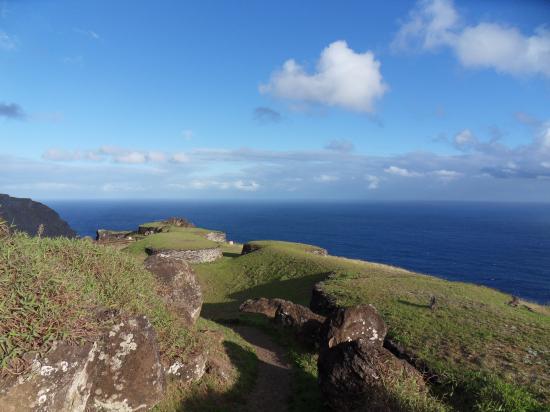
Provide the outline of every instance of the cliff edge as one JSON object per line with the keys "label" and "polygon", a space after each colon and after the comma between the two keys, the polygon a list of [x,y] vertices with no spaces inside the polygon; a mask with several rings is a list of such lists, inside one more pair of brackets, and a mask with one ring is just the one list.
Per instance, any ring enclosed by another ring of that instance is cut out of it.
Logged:
{"label": "cliff edge", "polygon": [[76,233],[54,210],[43,204],[27,198],[18,198],[12,197],[6,194],[0,194],[0,218],[6,221],[8,224],[13,225],[20,231],[25,232],[33,236],[37,234],[38,229],[41,224],[45,227],[42,236],[49,237],[57,237],[62,236],[71,238],[76,237]]}

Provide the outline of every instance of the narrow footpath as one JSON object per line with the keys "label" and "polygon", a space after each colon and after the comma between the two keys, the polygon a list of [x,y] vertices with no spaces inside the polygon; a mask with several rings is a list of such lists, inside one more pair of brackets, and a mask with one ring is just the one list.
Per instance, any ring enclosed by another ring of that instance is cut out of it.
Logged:
{"label": "narrow footpath", "polygon": [[284,348],[276,344],[268,335],[254,327],[244,326],[236,326],[232,328],[254,347],[259,361],[257,380],[255,385],[247,399],[246,408],[247,411],[277,412],[284,412],[288,411],[288,402],[290,395],[291,372],[291,367],[286,358],[286,352]]}

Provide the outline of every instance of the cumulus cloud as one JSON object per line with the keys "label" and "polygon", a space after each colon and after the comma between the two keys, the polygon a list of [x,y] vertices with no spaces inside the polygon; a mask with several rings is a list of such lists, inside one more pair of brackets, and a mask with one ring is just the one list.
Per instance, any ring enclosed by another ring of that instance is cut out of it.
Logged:
{"label": "cumulus cloud", "polygon": [[389,87],[384,83],[380,68],[380,63],[371,51],[357,53],[349,47],[345,41],[336,41],[323,50],[316,66],[316,72],[308,73],[305,68],[292,59],[286,61],[281,68],[273,73],[268,83],[260,86],[260,92],[264,94],[270,94],[276,97],[293,101],[313,103],[344,108],[349,110],[366,113],[373,113],[375,101],[381,98]]}
{"label": "cumulus cloud", "polygon": [[365,178],[368,184],[367,186],[369,190],[373,190],[378,189],[380,182],[380,178],[376,176],[372,175],[366,175]]}
{"label": "cumulus cloud", "polygon": [[325,149],[337,152],[344,153],[348,153],[353,152],[355,148],[353,143],[351,141],[344,139],[339,139],[337,140],[333,140],[328,143],[325,147]]}
{"label": "cumulus cloud", "polygon": [[282,120],[282,116],[279,112],[268,107],[258,107],[254,109],[253,116],[254,120],[261,124],[274,123],[278,123]]}
{"label": "cumulus cloud", "polygon": [[408,170],[408,169],[395,166],[391,166],[389,167],[384,169],[384,172],[390,174],[402,177],[418,177],[423,175],[420,173]]}
{"label": "cumulus cloud", "polygon": [[448,47],[453,51],[461,64],[465,67],[491,68],[499,72],[514,75],[532,75],[539,74],[545,76],[550,76],[550,31],[543,27],[535,28],[532,34],[525,34],[515,27],[495,22],[480,22],[475,25],[465,25],[461,23],[459,15],[454,6],[452,0],[421,0],[411,12],[407,21],[402,24],[392,44],[393,48],[397,50],[409,50],[413,49],[432,50],[442,47]]}
{"label": "cumulus cloud", "polygon": [[9,119],[25,119],[25,113],[22,108],[18,104],[14,103],[0,103],[0,116]]}

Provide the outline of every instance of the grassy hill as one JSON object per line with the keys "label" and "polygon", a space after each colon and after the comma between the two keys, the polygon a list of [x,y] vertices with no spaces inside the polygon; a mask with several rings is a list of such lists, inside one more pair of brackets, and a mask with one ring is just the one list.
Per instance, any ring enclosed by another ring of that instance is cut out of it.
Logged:
{"label": "grassy hill", "polygon": [[[247,298],[260,296],[285,298],[308,305],[312,284],[326,278],[329,273],[336,274],[325,282],[325,290],[331,293],[341,305],[372,303],[377,307],[389,326],[389,337],[403,346],[439,378],[431,393],[450,407],[462,410],[546,411],[550,396],[550,320],[548,307],[531,304],[515,308],[508,305],[510,296],[489,288],[457,282],[451,282],[384,265],[329,256],[325,257],[312,254],[310,247],[284,242],[265,241],[255,243],[260,249],[242,256],[231,256],[215,263],[196,265],[206,297],[202,315],[216,319],[238,317],[238,304]],[[315,374],[313,358],[303,353],[296,358],[297,365],[304,364],[304,374]],[[428,304],[432,296],[436,297],[439,309],[431,311]]]}
{"label": "grassy hill", "polygon": [[[4,374],[20,368],[23,354],[29,351],[46,351],[54,340],[80,341],[93,338],[102,325],[91,313],[97,308],[117,309],[130,314],[146,314],[158,332],[162,356],[167,357],[190,350],[198,344],[197,330],[216,329],[224,335],[223,345],[212,343],[212,351],[230,367],[230,378],[227,382],[212,381],[208,376],[200,383],[189,388],[172,388],[168,397],[157,409],[161,411],[190,410],[229,410],[238,410],[239,402],[253,383],[255,357],[249,346],[222,323],[236,319],[264,329],[287,346],[295,368],[291,411],[323,410],[316,379],[316,353],[299,346],[283,331],[275,329],[261,317],[237,312],[239,304],[249,297],[279,297],[308,305],[313,284],[324,280],[324,289],[342,305],[373,303],[389,325],[389,336],[437,377],[426,399],[405,393],[408,411],[445,410],[504,411],[547,411],[550,398],[550,311],[548,307],[523,302],[517,307],[508,306],[511,296],[485,287],[443,280],[384,265],[318,254],[319,248],[307,245],[273,241],[252,242],[252,252],[241,256],[242,245],[221,244],[207,240],[204,229],[172,227],[165,231],[142,238],[122,251],[83,240],[32,238],[22,234],[4,235],[0,242],[0,372]],[[214,245],[222,247],[225,258],[212,263],[194,265],[202,287],[205,301],[197,328],[186,328],[159,296],[157,280],[140,265],[146,247],[173,248],[203,248]],[[428,305],[433,296],[438,308],[432,311]]]}
{"label": "grassy hill", "polygon": [[205,229],[193,227],[180,227],[162,222],[151,222],[141,226],[156,228],[161,228],[162,232],[148,235],[149,236],[137,236],[138,240],[125,248],[126,251],[136,256],[143,258],[147,257],[146,248],[164,249],[191,250],[205,249],[218,247],[218,243],[207,239],[206,234],[213,231]]}

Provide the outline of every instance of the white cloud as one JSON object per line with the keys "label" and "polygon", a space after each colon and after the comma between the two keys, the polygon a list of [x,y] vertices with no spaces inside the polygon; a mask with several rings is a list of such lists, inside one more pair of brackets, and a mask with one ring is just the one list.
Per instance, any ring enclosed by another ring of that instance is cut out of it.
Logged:
{"label": "white cloud", "polygon": [[242,180],[238,180],[233,184],[236,189],[243,191],[256,191],[261,187],[258,183],[254,181],[250,181],[246,182]]}
{"label": "white cloud", "polygon": [[409,169],[402,168],[395,166],[391,166],[389,167],[384,169],[384,173],[385,172],[389,174],[395,175],[403,177],[417,177],[422,176],[422,174],[417,172],[411,171],[407,170]]}
{"label": "white cloud", "polygon": [[463,150],[474,145],[478,143],[477,139],[469,129],[464,129],[458,133],[454,136],[453,143],[456,148]]}
{"label": "white cloud", "polygon": [[144,153],[133,151],[135,152],[131,152],[123,154],[118,155],[114,157],[114,161],[118,163],[139,164],[145,163],[147,161],[147,157]]}
{"label": "white cloud", "polygon": [[445,181],[450,181],[458,178],[462,176],[462,174],[458,172],[450,170],[442,169],[441,170],[437,170],[430,173],[439,179]]}
{"label": "white cloud", "polygon": [[420,0],[417,5],[410,13],[408,21],[401,26],[392,43],[393,50],[404,50],[414,48],[433,49],[439,46],[446,45],[452,42],[454,37],[451,30],[457,26],[459,19],[458,14],[454,8],[451,0]]}
{"label": "white cloud", "polygon": [[367,186],[369,190],[374,190],[379,188],[380,178],[374,175],[367,175],[366,174],[365,179],[368,183],[368,186]]}
{"label": "white cloud", "polygon": [[544,28],[537,28],[532,35],[524,34],[514,27],[493,22],[481,22],[476,25],[466,26],[460,24],[460,18],[451,0],[420,0],[410,14],[409,20],[402,25],[392,44],[394,48],[399,50],[419,48],[425,50],[432,50],[442,45],[451,48],[462,65],[466,67],[492,68],[498,72],[514,75],[528,75],[541,74],[545,76],[550,76],[550,31]]}
{"label": "white cloud", "polygon": [[152,152],[148,152],[147,157],[148,160],[152,162],[162,162],[166,161],[166,157],[167,157],[165,153],[157,151],[150,151]]}
{"label": "white cloud", "polygon": [[235,180],[222,180],[207,178],[202,179],[193,179],[185,183],[173,183],[168,186],[179,189],[190,189],[199,190],[214,189],[225,190],[234,189],[246,192],[255,192],[262,186],[253,180],[247,181],[241,179]]}
{"label": "white cloud", "polygon": [[355,111],[369,113],[374,112],[374,102],[383,96],[388,88],[384,82],[380,70],[380,62],[376,60],[372,52],[357,53],[350,48],[345,41],[336,41],[323,50],[316,67],[316,72],[309,74],[302,66],[292,59],[286,61],[281,69],[272,74],[269,83],[260,86],[260,93],[268,93],[280,98],[298,101],[317,103],[332,106],[336,106]]}
{"label": "white cloud", "polygon": [[0,49],[8,51],[15,50],[17,47],[17,43],[14,37],[9,35],[5,32],[0,30]]}
{"label": "white cloud", "polygon": [[171,159],[173,162],[180,163],[184,163],[189,162],[190,159],[189,158],[185,153],[181,152],[174,154]]}
{"label": "white cloud", "polygon": [[314,180],[318,182],[325,183],[334,182],[339,180],[340,179],[336,176],[324,174],[314,178]]}

